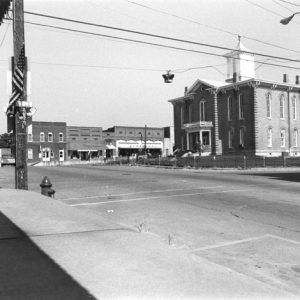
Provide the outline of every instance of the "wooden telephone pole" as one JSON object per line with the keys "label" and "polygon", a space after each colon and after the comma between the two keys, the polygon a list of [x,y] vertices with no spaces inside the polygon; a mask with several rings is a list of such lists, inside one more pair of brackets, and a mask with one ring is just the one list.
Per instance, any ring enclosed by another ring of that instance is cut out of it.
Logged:
{"label": "wooden telephone pole", "polygon": [[27,125],[26,127],[28,103],[26,97],[26,70],[25,49],[24,26],[24,19],[23,0],[13,0],[13,42],[14,48],[13,71],[13,81],[12,79],[13,91],[12,98],[15,96],[15,98],[10,100],[13,104],[14,120],[13,130],[15,139],[15,188],[27,190],[28,188],[27,159]]}

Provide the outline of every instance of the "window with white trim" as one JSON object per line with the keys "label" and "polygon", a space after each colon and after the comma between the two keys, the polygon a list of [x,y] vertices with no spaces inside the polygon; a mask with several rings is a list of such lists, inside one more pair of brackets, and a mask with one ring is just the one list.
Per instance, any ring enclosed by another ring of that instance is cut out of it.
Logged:
{"label": "window with white trim", "polygon": [[293,134],[293,147],[297,147],[298,145],[298,129],[294,129]]}
{"label": "window with white trim", "polygon": [[244,119],[244,99],[243,94],[240,94],[239,97],[239,118],[240,120]]}
{"label": "window with white trim", "polygon": [[192,121],[192,106],[191,103],[188,107],[188,120],[190,124]]}
{"label": "window with white trim", "polygon": [[241,127],[239,131],[239,140],[240,146],[244,147],[245,145],[245,128],[243,127]]}
{"label": "window with white trim", "polygon": [[53,142],[53,136],[52,132],[49,132],[48,135],[48,142]]}
{"label": "window with white trim", "polygon": [[64,140],[64,135],[61,131],[59,134],[59,142],[63,142]]}
{"label": "window with white trim", "polygon": [[283,129],[280,131],[280,135],[281,147],[285,147],[285,140],[286,134],[284,129]]}
{"label": "window with white trim", "polygon": [[228,121],[231,121],[232,120],[233,110],[233,103],[232,103],[233,101],[231,96],[229,96],[227,100],[228,116]]}
{"label": "window with white trim", "polygon": [[184,108],[182,105],[181,108],[180,112],[181,116],[180,115],[181,119],[181,126],[183,126],[184,122]]}
{"label": "window with white trim", "polygon": [[233,135],[234,131],[233,133],[233,128],[230,128],[228,132],[228,145],[229,149],[232,149],[233,147]]}
{"label": "window with white trim", "polygon": [[206,121],[206,101],[202,100],[200,102],[200,121]]}
{"label": "window with white trim", "polygon": [[267,95],[266,105],[267,103],[267,118],[271,118],[272,116],[272,112],[271,108],[272,100],[271,95],[269,92]]}
{"label": "window with white trim", "polygon": [[28,159],[33,159],[33,149],[32,148],[28,148]]}
{"label": "window with white trim", "polygon": [[295,95],[292,99],[292,116],[293,120],[296,120],[297,118],[297,104]]}
{"label": "window with white trim", "polygon": [[280,119],[284,119],[285,107],[284,108],[285,104],[285,99],[284,95],[281,95],[280,98]]}
{"label": "window with white trim", "polygon": [[45,136],[44,132],[40,132],[40,142],[45,142]]}
{"label": "window with white trim", "polygon": [[268,147],[272,147],[272,128],[268,128],[267,135],[267,139]]}

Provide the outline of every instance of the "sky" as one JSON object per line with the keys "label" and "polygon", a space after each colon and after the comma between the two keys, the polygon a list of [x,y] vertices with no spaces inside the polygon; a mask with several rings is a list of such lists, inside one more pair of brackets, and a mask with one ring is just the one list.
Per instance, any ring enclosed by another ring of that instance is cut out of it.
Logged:
{"label": "sky", "polygon": [[[50,121],[65,122],[71,126],[99,126],[105,129],[114,126],[173,126],[173,106],[168,100],[182,96],[186,86],[190,87],[198,79],[210,79],[224,81],[226,77],[226,59],[221,56],[230,51],[221,49],[157,38],[99,27],[46,18],[25,13],[25,21],[94,33],[92,35],[25,23],[25,52],[30,61],[31,83],[31,94],[30,99],[37,110],[33,117],[34,121]],[[232,49],[237,46],[239,34],[244,46],[253,52],[300,60],[300,14],[295,16],[292,22],[285,26],[278,21],[300,10],[300,0],[131,0],[24,0],[24,11],[87,22],[200,43],[224,47]],[[13,54],[13,41],[12,22],[4,21],[0,28],[0,133],[6,132],[6,116],[3,109],[8,102],[7,80],[8,60]],[[300,74],[300,63],[280,60],[267,60],[263,57],[255,56],[256,64],[256,78],[282,82],[282,74],[288,73],[291,84],[295,82],[295,76]],[[104,37],[95,34],[102,34],[202,52],[214,53],[220,56],[131,42]],[[169,69],[175,74],[174,82],[165,84],[162,75]],[[292,69],[258,64],[259,61],[293,67],[297,69]]]}

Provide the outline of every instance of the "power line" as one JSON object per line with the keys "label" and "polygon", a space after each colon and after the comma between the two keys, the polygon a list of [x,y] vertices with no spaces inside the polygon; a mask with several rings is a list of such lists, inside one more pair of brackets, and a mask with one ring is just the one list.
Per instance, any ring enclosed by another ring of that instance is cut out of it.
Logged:
{"label": "power line", "polygon": [[299,7],[300,5],[292,2],[283,0],[278,0],[280,1],[294,6]]}
{"label": "power line", "polygon": [[[224,50],[231,51],[237,51],[236,49],[215,45],[204,43],[197,42],[170,37],[154,34],[146,33],[134,30],[132,30],[116,27],[99,24],[88,22],[71,19],[59,17],[48,15],[37,13],[25,11],[26,14],[28,14],[42,17],[54,19],[64,21],[80,24],[98,27],[130,33],[146,36],[169,40],[177,42],[181,42],[195,45],[207,47]],[[277,59],[286,60],[299,63],[300,61],[300,60],[291,59],[260,53],[247,51],[243,51],[243,53],[246,53],[254,55],[261,56],[268,58],[272,58]],[[244,0],[247,1],[249,0]]]}
{"label": "power line", "polygon": [[5,39],[10,25],[10,20],[7,24],[7,27],[5,31],[4,35],[0,44],[0,48],[1,48],[3,44]]}
{"label": "power line", "polygon": [[288,11],[293,13],[293,11],[292,10],[288,8],[284,5],[282,3],[278,3],[278,1],[274,0],[272,0],[274,3],[287,10],[288,10]]}
{"label": "power line", "polygon": [[[255,3],[249,0],[243,0],[245,1],[264,10],[268,12],[278,16],[282,18],[284,17],[283,15],[279,14],[276,12],[265,7]],[[294,23],[299,25],[300,23],[296,22],[294,22]]]}
{"label": "power line", "polygon": [[[177,18],[185,21],[199,25],[208,28],[221,32],[229,34],[235,36],[237,36],[240,34],[232,32],[213,26],[205,24],[183,17],[157,9],[148,6],[143,4],[138,3],[134,1],[127,0],[123,0],[125,1],[132,4],[148,9],[155,12],[159,12],[159,13]],[[259,40],[259,39],[243,35],[240,35],[243,38],[274,47],[285,50],[290,51],[297,53],[300,53],[300,51],[295,50],[291,49],[271,43]]]}
{"label": "power line", "polygon": [[[178,47],[167,45],[144,41],[126,38],[110,35],[108,35],[96,33],[85,31],[73,29],[62,27],[51,25],[49,25],[26,21],[25,23],[39,26],[53,28],[72,32],[88,34],[89,35],[98,36],[115,39],[125,41],[154,46],[166,48],[176,50],[184,51],[194,53],[199,53],[212,56],[220,57],[224,58],[224,55],[215,53],[196,50],[185,48]],[[300,70],[300,68],[283,65],[277,64],[268,63],[264,62],[259,62],[262,64],[268,65],[270,66],[286,68],[291,69]],[[248,61],[250,60],[244,59],[239,59],[244,61]],[[290,59],[286,59],[286,60],[290,61]],[[233,59],[237,59],[239,58],[235,58]]]}

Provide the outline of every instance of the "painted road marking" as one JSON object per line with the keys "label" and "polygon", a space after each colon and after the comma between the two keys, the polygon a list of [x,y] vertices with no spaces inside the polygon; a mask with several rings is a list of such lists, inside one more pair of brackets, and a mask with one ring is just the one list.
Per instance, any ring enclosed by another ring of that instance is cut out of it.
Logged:
{"label": "painted road marking", "polygon": [[221,243],[216,245],[212,245],[198,248],[196,249],[194,249],[190,252],[194,252],[207,250],[214,249],[227,246],[230,246],[242,243],[254,241],[266,238],[269,235],[264,235],[262,236],[254,237],[245,239],[237,240],[229,242]]}
{"label": "painted road marking", "polygon": [[270,234],[266,234],[267,237],[269,237],[277,239],[288,242],[298,245],[300,245],[300,242],[293,240],[285,238],[283,238],[279,236]]}
{"label": "painted road marking", "polygon": [[62,199],[58,199],[61,201],[77,200],[86,199],[103,198],[112,197],[116,197],[132,195],[139,194],[155,193],[166,192],[179,191],[194,190],[209,189],[216,188],[220,188],[224,186],[212,186],[210,187],[193,188],[181,189],[173,189],[161,190],[149,191],[145,191],[130,193],[105,195],[101,196],[94,196],[78,197]]}
{"label": "painted road marking", "polygon": [[249,238],[222,243],[216,245],[212,245],[198,248],[191,250],[191,252],[203,251],[208,250],[215,249],[228,246],[236,245],[238,244],[250,242],[267,238],[272,238],[295,244],[300,246],[300,242],[294,240],[283,238],[279,236],[270,234],[264,234],[266,235],[255,237]]}
{"label": "painted road marking", "polygon": [[175,197],[190,196],[201,195],[212,194],[238,192],[242,192],[253,191],[253,189],[239,189],[237,190],[228,190],[220,191],[206,192],[202,192],[185,194],[165,195],[166,196],[163,195],[152,197],[135,198],[131,199],[124,199],[107,201],[97,202],[91,202],[93,203],[88,202],[75,204],[70,204],[70,206],[84,206],[95,205],[113,203],[130,202],[137,201],[156,200],[154,199],[169,198]]}

